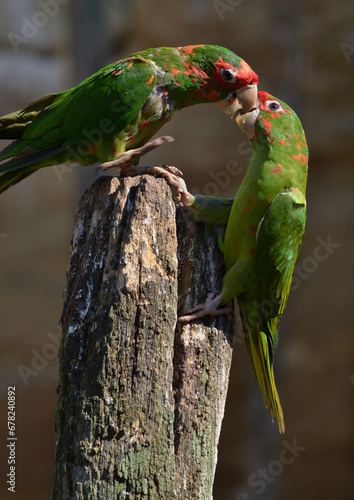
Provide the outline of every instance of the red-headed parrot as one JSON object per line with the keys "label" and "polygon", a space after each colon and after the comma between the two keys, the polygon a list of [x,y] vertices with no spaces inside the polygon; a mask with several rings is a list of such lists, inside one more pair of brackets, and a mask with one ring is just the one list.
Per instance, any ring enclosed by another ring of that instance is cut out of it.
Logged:
{"label": "red-headed parrot", "polygon": [[[213,45],[192,45],[178,48],[165,47],[150,49],[139,52],[105,67],[75,87],[66,91],[45,96],[31,103],[23,109],[0,118],[0,139],[16,140],[0,153],[0,193],[40,168],[61,163],[74,162],[85,165],[116,160],[124,152],[142,147],[167,122],[171,119],[175,111],[200,103],[217,103],[222,110],[231,115],[241,106],[244,112],[251,109],[256,102],[258,77],[245,61],[226,48]],[[122,167],[148,150],[144,148],[120,162]],[[163,144],[163,140],[154,145]]]}
{"label": "red-headed parrot", "polygon": [[208,222],[226,226],[223,248],[226,270],[221,293],[214,298],[214,294],[209,294],[205,303],[195,307],[178,320],[188,321],[207,315],[218,315],[228,312],[226,305],[230,299],[236,298],[240,310],[248,352],[262,398],[272,417],[276,418],[280,432],[285,430],[283,413],[275,384],[273,369],[274,353],[277,346],[279,325],[289,294],[295,262],[298,256],[304,234],[306,217],[306,201],[305,196],[308,167],[308,150],[305,135],[299,118],[289,106],[265,92],[258,92],[258,102],[255,108],[237,116],[237,123],[250,138],[252,145],[252,158],[244,179],[234,199],[215,198],[190,194],[181,179],[166,172],[162,173],[177,190],[183,203]]}

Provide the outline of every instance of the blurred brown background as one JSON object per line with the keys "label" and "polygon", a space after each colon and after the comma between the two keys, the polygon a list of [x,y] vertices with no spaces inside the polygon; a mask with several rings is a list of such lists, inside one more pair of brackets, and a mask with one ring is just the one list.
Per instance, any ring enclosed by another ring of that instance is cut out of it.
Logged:
{"label": "blurred brown background", "polygon": [[[284,317],[276,360],[277,381],[285,414],[287,433],[279,437],[259,399],[242,341],[237,334],[227,410],[222,431],[214,496],[215,500],[279,499],[294,500],[354,498],[353,473],[353,405],[354,401],[353,330],[353,274],[354,166],[353,162],[354,6],[352,0],[332,1],[278,0],[179,0],[105,0],[2,0],[0,8],[0,115],[6,114],[45,94],[71,87],[109,62],[149,47],[208,43],[226,46],[245,59],[260,76],[260,89],[267,90],[295,108],[303,122],[310,149],[310,169],[308,189],[308,223],[293,288]],[[0,323],[1,327],[0,374],[0,434],[1,438],[0,497],[11,498],[7,490],[6,408],[7,386],[16,386],[17,437],[16,500],[49,499],[54,450],[53,416],[56,403],[58,323],[60,317],[74,211],[80,196],[97,176],[95,168],[46,168],[0,196]],[[149,162],[174,164],[183,170],[189,188],[208,194],[232,196],[242,179],[249,160],[249,147],[237,126],[210,104],[183,110],[162,132],[174,136],[176,142],[148,155]],[[226,178],[226,166],[231,160],[242,165],[242,174]]]}

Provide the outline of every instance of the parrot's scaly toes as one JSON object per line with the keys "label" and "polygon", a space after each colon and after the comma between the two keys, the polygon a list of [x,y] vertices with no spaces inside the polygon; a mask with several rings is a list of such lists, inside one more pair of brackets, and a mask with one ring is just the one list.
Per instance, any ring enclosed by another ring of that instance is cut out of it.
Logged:
{"label": "parrot's scaly toes", "polygon": [[225,308],[217,309],[220,304],[222,300],[222,295],[220,294],[215,297],[213,293],[209,293],[204,303],[196,306],[188,310],[186,315],[179,317],[178,320],[180,322],[187,322],[203,317],[207,315],[214,316],[218,316],[230,313],[233,311],[229,308]]}
{"label": "parrot's scaly toes", "polygon": [[154,175],[165,179],[175,192],[174,197],[175,202],[182,202],[186,207],[190,205],[189,200],[194,197],[188,192],[185,182],[181,177],[183,174],[180,170],[172,166],[163,165],[159,166],[139,165],[135,166],[131,165],[120,172],[123,177],[141,175],[145,174]]}
{"label": "parrot's scaly toes", "polygon": [[148,165],[132,165],[132,164],[121,170],[120,175],[124,177],[131,177],[146,174],[152,175],[154,174],[154,170],[156,167]]}
{"label": "parrot's scaly toes", "polygon": [[164,169],[169,172],[179,177],[183,177],[183,172],[176,167],[163,164],[164,165],[160,165],[157,167]]}
{"label": "parrot's scaly toes", "polygon": [[188,192],[185,181],[181,178],[182,172],[175,167],[169,167],[164,165],[154,167],[154,174],[165,179],[174,191],[174,200],[177,202],[182,202],[186,206],[190,206],[190,200],[194,197]]}

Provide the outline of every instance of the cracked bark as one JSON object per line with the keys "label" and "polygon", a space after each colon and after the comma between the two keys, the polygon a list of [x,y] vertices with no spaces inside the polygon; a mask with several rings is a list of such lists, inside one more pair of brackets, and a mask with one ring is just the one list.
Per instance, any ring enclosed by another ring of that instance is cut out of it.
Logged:
{"label": "cracked bark", "polygon": [[184,499],[210,500],[217,457],[217,447],[226,397],[232,350],[233,315],[205,319],[184,325],[176,324],[177,313],[203,300],[207,292],[220,290],[223,273],[223,259],[214,236],[205,240],[203,224],[195,224],[192,214],[183,207],[177,209],[177,217],[169,186],[165,181],[151,176],[132,178],[101,177],[84,195],[76,212],[61,324],[62,337],[59,355],[58,401],[55,419],[56,453],[52,493],[53,499]]}

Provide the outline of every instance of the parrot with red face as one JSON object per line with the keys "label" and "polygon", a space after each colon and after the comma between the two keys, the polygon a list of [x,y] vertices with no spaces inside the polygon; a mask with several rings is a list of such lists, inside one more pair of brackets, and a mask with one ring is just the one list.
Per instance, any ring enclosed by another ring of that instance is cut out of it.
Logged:
{"label": "parrot with red face", "polygon": [[[23,109],[0,118],[0,139],[15,140],[0,153],[0,193],[42,167],[71,162],[89,165],[99,162],[116,162],[122,155],[121,168],[129,166],[150,148],[143,147],[161,127],[171,119],[177,110],[200,103],[216,103],[221,110],[232,115],[241,108],[246,111],[254,107],[257,96],[258,77],[245,61],[226,48],[201,44],[174,48],[168,47],[154,48],[138,52],[105,67],[73,88],[63,92],[47,95],[31,103]],[[167,137],[151,146],[155,147],[171,139]]]}
{"label": "parrot with red face", "polygon": [[273,368],[274,356],[278,341],[278,334],[281,318],[288,299],[294,268],[303,239],[306,219],[306,190],[308,166],[308,149],[302,124],[293,110],[285,103],[265,92],[259,92],[256,107],[238,115],[236,121],[252,142],[252,157],[248,170],[234,199],[208,197],[189,193],[183,180],[168,172],[161,173],[176,190],[182,202],[208,223],[226,226],[224,240],[222,244],[226,271],[221,292],[217,295],[209,294],[204,304],[195,306],[178,320],[183,322],[191,321],[206,315],[219,315],[231,311],[226,305],[231,298],[236,298],[240,311],[248,353],[261,396],[272,417],[276,419],[281,434],[285,431],[283,412],[275,384]]}

